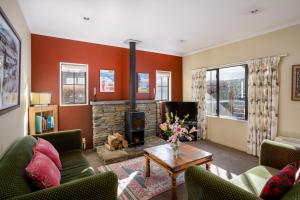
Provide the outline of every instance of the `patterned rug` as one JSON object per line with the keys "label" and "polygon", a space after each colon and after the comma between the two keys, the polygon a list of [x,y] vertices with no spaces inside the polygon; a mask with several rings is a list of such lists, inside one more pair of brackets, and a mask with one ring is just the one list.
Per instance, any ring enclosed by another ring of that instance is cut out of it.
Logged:
{"label": "patterned rug", "polygon": [[[150,164],[150,177],[145,177],[145,157],[138,157],[138,158],[99,167],[98,170],[101,172],[110,171],[114,171],[118,175],[119,181],[118,196],[120,200],[147,200],[166,191],[171,189],[171,179],[168,174],[167,171],[155,163],[151,161]],[[184,174],[182,174],[177,177],[177,185],[183,184],[184,180]]]}

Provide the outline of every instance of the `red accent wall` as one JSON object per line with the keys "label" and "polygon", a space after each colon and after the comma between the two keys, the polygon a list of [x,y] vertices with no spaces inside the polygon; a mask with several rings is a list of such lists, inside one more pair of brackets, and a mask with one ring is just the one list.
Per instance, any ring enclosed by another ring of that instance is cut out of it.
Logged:
{"label": "red accent wall", "polygon": [[[90,43],[77,41],[32,34],[31,39],[32,58],[31,87],[31,92],[50,92],[52,95],[52,104],[59,104],[59,63],[64,62],[88,64],[89,68],[89,99],[93,100],[93,87],[97,88],[96,100],[123,100],[129,98],[129,49]],[[150,94],[137,94],[137,99],[154,99],[155,75],[157,70],[172,71],[172,100],[182,101],[182,57],[142,51],[136,51],[136,60],[137,72],[150,73]],[[87,141],[87,147],[92,149],[92,110],[91,106],[67,106],[63,107],[59,107],[59,130],[65,130],[78,128],[83,130],[83,134]],[[115,93],[99,93],[99,73],[100,69],[115,69]]]}

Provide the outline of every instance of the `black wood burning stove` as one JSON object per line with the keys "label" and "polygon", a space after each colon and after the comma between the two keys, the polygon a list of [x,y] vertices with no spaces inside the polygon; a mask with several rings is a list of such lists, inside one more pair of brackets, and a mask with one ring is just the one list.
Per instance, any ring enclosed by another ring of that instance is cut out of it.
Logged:
{"label": "black wood burning stove", "polygon": [[142,145],[144,144],[144,140],[145,118],[145,113],[136,111],[136,44],[141,41],[131,40],[126,41],[129,43],[130,47],[130,111],[126,112],[125,115],[125,137],[128,142],[129,146]]}
{"label": "black wood burning stove", "polygon": [[144,138],[145,120],[145,113],[143,112],[126,112],[125,117],[125,127],[126,139],[127,139],[130,146],[139,145],[143,145],[144,143]]}

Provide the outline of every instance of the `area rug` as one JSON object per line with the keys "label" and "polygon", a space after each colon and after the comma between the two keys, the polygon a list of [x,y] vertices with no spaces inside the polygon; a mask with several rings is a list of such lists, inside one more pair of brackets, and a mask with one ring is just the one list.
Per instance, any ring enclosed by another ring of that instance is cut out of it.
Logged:
{"label": "area rug", "polygon": [[[171,179],[168,174],[166,170],[161,167],[157,164],[151,161],[150,164],[150,177],[145,177],[145,157],[139,157],[137,158],[128,160],[118,163],[102,166],[97,169],[101,172],[112,171],[118,175],[119,181],[118,195],[118,199],[123,200],[147,200],[164,192],[171,189]],[[177,185],[183,184],[184,180],[184,174],[182,174],[177,177]]]}

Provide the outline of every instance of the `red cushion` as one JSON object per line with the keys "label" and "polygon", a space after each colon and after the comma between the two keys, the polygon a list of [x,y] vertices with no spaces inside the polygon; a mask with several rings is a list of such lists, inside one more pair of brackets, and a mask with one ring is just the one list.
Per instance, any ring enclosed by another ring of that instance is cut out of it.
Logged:
{"label": "red cushion", "polygon": [[50,142],[41,138],[38,138],[38,140],[34,149],[34,151],[38,151],[44,154],[50,158],[56,165],[59,170],[63,169],[62,168],[62,165],[59,157],[59,153],[57,151]]}
{"label": "red cushion", "polygon": [[260,197],[265,200],[276,200],[281,199],[282,196],[294,185],[295,179],[296,174],[298,169],[298,164],[295,162],[287,165],[280,171],[271,177],[265,185],[262,191],[261,192]]}
{"label": "red cushion", "polygon": [[60,184],[61,175],[60,172],[52,160],[42,153],[35,151],[33,156],[29,164],[28,165],[25,169],[27,177],[32,181],[33,185],[37,187],[38,189],[42,189],[52,187],[59,186]]}

